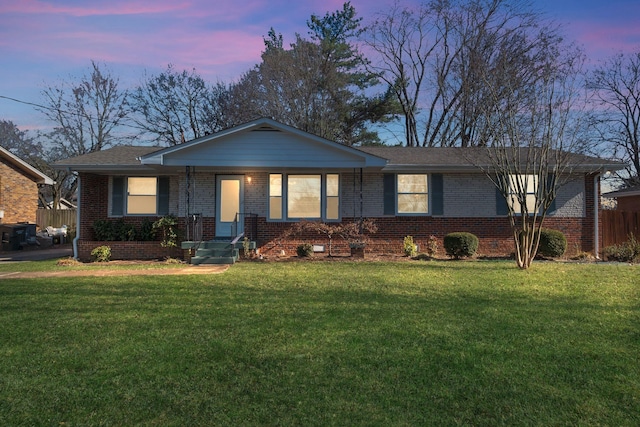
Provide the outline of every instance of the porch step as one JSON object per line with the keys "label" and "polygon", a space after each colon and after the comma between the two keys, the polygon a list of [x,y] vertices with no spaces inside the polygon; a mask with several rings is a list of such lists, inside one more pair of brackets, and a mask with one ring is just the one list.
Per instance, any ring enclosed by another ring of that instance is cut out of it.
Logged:
{"label": "porch step", "polygon": [[234,264],[239,258],[239,249],[243,246],[238,244],[233,244],[228,241],[212,240],[213,241],[193,242],[182,242],[182,249],[192,249],[197,248],[195,254],[191,259],[191,265],[210,264]]}

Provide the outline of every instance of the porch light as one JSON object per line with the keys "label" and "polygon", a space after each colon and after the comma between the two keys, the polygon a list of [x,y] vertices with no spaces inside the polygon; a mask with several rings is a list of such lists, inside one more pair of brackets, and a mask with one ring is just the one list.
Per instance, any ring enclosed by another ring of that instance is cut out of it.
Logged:
{"label": "porch light", "polygon": [[250,183],[252,182],[252,178],[251,176],[247,176],[247,183],[251,184]]}

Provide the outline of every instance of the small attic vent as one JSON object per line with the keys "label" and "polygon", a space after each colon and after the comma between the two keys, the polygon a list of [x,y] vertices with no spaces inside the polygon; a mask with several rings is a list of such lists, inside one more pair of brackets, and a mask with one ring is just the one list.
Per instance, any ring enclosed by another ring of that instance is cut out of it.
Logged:
{"label": "small attic vent", "polygon": [[280,130],[274,128],[269,126],[262,126],[258,128],[251,130],[254,132],[280,132]]}

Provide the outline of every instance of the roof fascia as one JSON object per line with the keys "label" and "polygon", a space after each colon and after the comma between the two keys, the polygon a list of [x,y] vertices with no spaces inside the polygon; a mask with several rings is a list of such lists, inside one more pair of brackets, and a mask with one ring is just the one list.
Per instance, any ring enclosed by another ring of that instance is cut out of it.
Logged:
{"label": "roof fascia", "polygon": [[33,178],[37,178],[33,180],[39,184],[53,185],[55,182],[54,180],[21,159],[2,147],[0,147],[0,156],[5,158],[15,166]]}

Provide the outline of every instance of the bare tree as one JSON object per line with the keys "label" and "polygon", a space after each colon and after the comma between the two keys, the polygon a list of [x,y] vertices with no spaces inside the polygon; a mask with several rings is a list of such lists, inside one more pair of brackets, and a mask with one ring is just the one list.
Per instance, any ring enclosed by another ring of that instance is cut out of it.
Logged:
{"label": "bare tree", "polygon": [[150,136],[151,140],[170,146],[178,144],[187,140],[196,139],[223,129],[228,126],[225,117],[225,107],[228,95],[226,86],[221,83],[210,87],[195,70],[178,72],[170,64],[165,71],[155,76],[148,76],[144,82],[130,94],[130,103],[133,119],[142,130],[144,135]]}
{"label": "bare tree", "polygon": [[611,150],[614,157],[621,158],[629,165],[621,178],[626,186],[640,185],[640,52],[629,54],[618,54],[596,68],[589,77],[588,86],[595,94],[595,105],[592,110],[593,116],[591,124],[599,136],[601,141]]}
{"label": "bare tree", "polygon": [[[572,170],[584,160],[578,153],[584,150],[584,140],[581,132],[584,128],[584,96],[580,73],[582,61],[572,53],[559,58],[558,67],[538,70],[535,86],[519,87],[519,77],[513,76],[513,84],[506,86],[503,79],[497,84],[489,79],[484,79],[489,92],[492,96],[483,111],[491,124],[488,145],[485,151],[491,166],[483,169],[505,199],[513,235],[517,266],[523,269],[529,268],[537,252],[542,225],[560,187],[576,177]],[[503,71],[508,75],[511,69],[510,63],[506,58],[503,63]],[[505,93],[505,87],[510,89]]]}
{"label": "bare tree", "polygon": [[[92,61],[90,73],[82,77],[77,81],[62,81],[55,85],[46,87],[42,92],[44,98],[43,105],[37,109],[55,125],[53,131],[44,136],[48,139],[47,155],[43,157],[49,162],[102,150],[123,140],[126,136],[119,132],[126,119],[126,104],[127,92],[118,89],[118,80],[96,62]],[[73,175],[65,171],[48,171],[56,181],[53,191],[54,201],[53,206],[58,206],[60,197],[74,193],[77,186]]]}
{"label": "bare tree", "polygon": [[62,81],[54,86],[49,86],[41,92],[44,98],[43,107],[38,109],[55,125],[54,132],[50,135],[66,156],[70,157],[98,151],[115,144],[122,139],[123,135],[117,133],[118,128],[126,121],[126,105],[127,91],[121,91],[118,87],[119,80],[106,71],[96,62],[92,60],[90,74],[83,76],[77,81]]}
{"label": "bare tree", "polygon": [[[525,0],[477,0],[465,1],[433,0],[415,9],[400,7],[398,2],[388,13],[383,14],[367,28],[365,41],[378,55],[380,60],[373,65],[375,71],[381,72],[388,83],[392,84],[405,117],[406,146],[462,146],[483,145],[487,143],[486,125],[482,113],[484,101],[489,97],[482,79],[490,74],[495,83],[501,77],[500,62],[507,56],[520,71],[531,70],[530,74],[519,72],[520,85],[533,84],[529,81],[537,68],[553,63],[556,57],[555,46],[562,44],[556,26],[543,22],[540,15],[533,10],[530,2]],[[490,96],[500,95],[504,89]]]}

